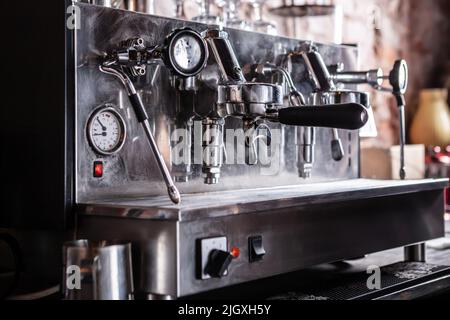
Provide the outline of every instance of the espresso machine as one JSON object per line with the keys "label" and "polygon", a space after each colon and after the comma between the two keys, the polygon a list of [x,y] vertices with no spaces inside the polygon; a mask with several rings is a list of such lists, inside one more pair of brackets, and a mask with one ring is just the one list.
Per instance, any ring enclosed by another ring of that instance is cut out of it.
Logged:
{"label": "espresso machine", "polygon": [[[299,40],[75,2],[66,2],[65,18],[75,18],[76,24],[51,41],[59,43],[52,54],[65,64],[56,77],[43,78],[40,87],[59,89],[56,95],[32,92],[40,116],[2,127],[8,141],[19,138],[26,140],[25,157],[2,159],[9,188],[3,203],[7,206],[0,225],[17,238],[23,247],[46,256],[60,256],[62,241],[75,239],[128,241],[132,244],[135,290],[149,298],[179,298],[287,273],[320,264],[343,260],[396,247],[418,248],[424,241],[444,236],[444,190],[448,180],[390,181],[360,179],[360,134],[372,119],[368,93],[357,91],[357,81],[333,67],[344,63],[346,72],[357,70],[358,49],[354,46],[314,44]],[[33,257],[29,262],[43,271],[45,259]],[[33,190],[24,201],[23,181],[29,181]],[[30,105],[9,111],[13,120]],[[7,143],[8,152],[18,152],[16,144]],[[33,58],[46,57],[45,64],[50,65],[52,60],[42,52]],[[33,65],[30,56],[29,66],[42,73],[43,68]],[[44,140],[39,148],[34,144],[37,137]],[[58,10],[51,16],[61,23]],[[56,261],[49,268],[61,268]]]}

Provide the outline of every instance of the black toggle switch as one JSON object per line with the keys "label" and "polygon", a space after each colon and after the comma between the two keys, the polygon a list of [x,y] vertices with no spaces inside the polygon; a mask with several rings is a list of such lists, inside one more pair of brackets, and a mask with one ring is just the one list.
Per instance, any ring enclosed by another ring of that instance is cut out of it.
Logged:
{"label": "black toggle switch", "polygon": [[209,256],[208,262],[205,268],[205,272],[212,277],[219,278],[225,276],[229,266],[233,259],[234,258],[231,253],[225,251],[219,250],[212,250]]}
{"label": "black toggle switch", "polygon": [[256,262],[262,260],[266,252],[264,248],[262,240],[262,236],[252,236],[254,237],[249,237],[248,241],[249,247],[249,261],[252,262]]}

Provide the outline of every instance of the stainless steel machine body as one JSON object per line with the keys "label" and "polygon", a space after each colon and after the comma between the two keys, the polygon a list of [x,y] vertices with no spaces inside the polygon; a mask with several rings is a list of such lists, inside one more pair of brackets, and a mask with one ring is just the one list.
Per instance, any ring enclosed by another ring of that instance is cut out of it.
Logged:
{"label": "stainless steel machine body", "polygon": [[[132,258],[136,268],[133,273],[138,279],[137,288],[153,294],[180,297],[291,272],[315,265],[360,257],[366,254],[438,237],[444,234],[441,215],[443,199],[440,188],[445,185],[446,181],[396,182],[357,180],[344,181],[301,186],[251,190],[239,192],[229,191],[208,194],[186,195],[182,207],[171,205],[165,196],[143,199],[137,199],[80,205],[79,238],[117,238],[130,240],[140,253]],[[229,265],[227,276],[202,280],[202,241],[211,239],[224,242],[222,249],[230,250],[234,247],[240,248],[240,256]],[[249,239],[260,236],[265,254],[262,259],[251,262]]]}
{"label": "stainless steel machine body", "polygon": [[[334,160],[330,144],[334,134],[330,128],[316,128],[306,147],[302,138],[304,128],[285,125],[259,117],[261,106],[257,100],[247,105],[229,104],[232,88],[246,88],[248,96],[252,96],[251,86],[242,86],[249,78],[230,83],[220,77],[220,68],[211,53],[204,70],[193,78],[178,77],[160,62],[148,63],[145,74],[131,78],[148,116],[148,132],[144,131],[137,120],[128,97],[130,93],[117,78],[100,70],[101,59],[121,42],[133,38],[143,39],[147,46],[160,46],[175,29],[187,27],[201,34],[209,28],[204,24],[166,18],[80,3],[76,3],[80,25],[74,30],[65,30],[66,83],[64,102],[66,118],[56,118],[68,130],[62,135],[65,141],[58,150],[71,150],[58,158],[67,162],[58,175],[66,184],[63,194],[48,195],[51,203],[64,200],[64,209],[47,208],[47,201],[38,208],[45,214],[47,230],[72,230],[76,239],[131,241],[133,248],[133,273],[136,291],[155,296],[182,297],[293,271],[318,264],[347,259],[390,248],[409,245],[444,235],[442,190],[449,182],[445,180],[404,181],[376,181],[359,179],[359,131],[338,130],[344,153],[342,159]],[[281,66],[282,57],[297,49],[302,41],[250,32],[227,29],[228,37],[240,67],[267,63]],[[312,97],[314,86],[303,62],[295,61],[285,66],[292,78],[288,83],[275,75],[263,77],[256,82],[265,84],[254,90],[281,89],[286,93],[281,107],[289,107],[292,83],[307,100]],[[237,148],[246,142],[244,129],[255,129],[258,140],[273,141],[266,150],[271,161],[239,159]],[[348,70],[356,70],[358,49],[351,46],[317,45],[327,65],[344,63]],[[167,196],[167,188],[147,140],[153,134],[155,143],[181,194],[181,204],[173,204]],[[0,225],[19,229],[22,221],[33,221],[27,215],[16,217],[11,213]],[[111,120],[116,144],[102,140],[104,123]],[[184,162],[177,164],[174,150],[184,153]],[[181,151],[174,147],[180,139],[186,143]],[[217,253],[218,263],[211,263],[211,252]],[[305,157],[308,161],[308,175],[303,175]],[[223,142],[212,137],[223,131]],[[218,110],[222,112],[217,119],[210,113]],[[246,97],[233,95],[233,103]],[[46,154],[39,154],[40,163],[45,162]],[[346,89],[357,90],[352,83]],[[21,210],[17,204],[11,212]],[[203,158],[205,147],[209,156]]]}
{"label": "stainless steel machine body", "polygon": [[[158,45],[174,29],[187,26],[199,32],[206,30],[206,25],[104,8],[82,6],[82,22],[76,38],[77,58],[77,179],[76,190],[80,238],[116,238],[133,241],[139,252],[134,265],[139,265],[137,288],[146,293],[179,297],[288,272],[319,263],[334,261],[388,248],[417,242],[442,235],[443,229],[439,213],[442,197],[440,189],[446,182],[379,182],[359,179],[359,137],[357,131],[339,130],[345,154],[341,161],[333,160],[330,145],[333,135],[329,129],[316,128],[315,132],[314,163],[310,179],[299,177],[298,160],[302,151],[297,134],[298,128],[271,123],[266,124],[272,129],[279,129],[278,157],[275,170],[268,170],[263,165],[223,164],[218,184],[205,184],[199,163],[193,164],[184,182],[176,184],[182,194],[182,204],[174,205],[166,198],[163,184],[142,132],[134,119],[122,87],[116,80],[98,72],[95,64],[86,63],[91,57],[110,50],[119,42],[130,37],[140,37],[151,45]],[[218,93],[220,99],[224,94],[201,80],[209,70],[201,73],[199,89],[189,96],[171,86],[170,72],[161,66],[151,79],[144,79],[137,86],[151,119],[158,146],[167,164],[171,166],[171,135],[184,109],[192,121],[193,131],[200,128],[199,120],[211,112]],[[128,139],[120,152],[112,157],[99,158],[89,145],[85,136],[85,123],[94,109],[105,103],[115,104],[126,120]],[[229,29],[229,38],[240,65],[277,62],[278,57],[297,48],[300,41]],[[227,275],[220,278],[204,279],[201,259],[203,239],[225,240],[225,251],[237,246],[242,254],[230,264]],[[349,69],[356,69],[357,49],[353,47],[323,45],[318,48],[329,66],[343,61]],[[312,96],[313,87],[303,63],[292,64],[291,76],[304,97]],[[266,253],[262,259],[251,263],[249,238],[260,236]],[[104,161],[104,176],[100,179],[92,177],[93,162]],[[223,130],[243,128],[239,120],[227,116]],[[248,110],[233,105],[225,109],[231,114],[247,114]],[[194,151],[202,146],[202,141],[192,141]],[[215,62],[210,59],[207,69],[215,67]],[[154,81],[151,88],[147,81]],[[186,120],[182,127],[190,124]]]}
{"label": "stainless steel machine body", "polygon": [[[76,201],[82,203],[117,197],[158,196],[165,190],[141,128],[135,119],[124,88],[115,78],[99,72],[96,57],[113,48],[121,41],[137,36],[142,38],[150,45],[157,45],[164,42],[165,37],[174,29],[187,26],[201,32],[207,29],[206,25],[81,4],[81,25],[76,34],[77,84],[77,132]],[[193,165],[189,182],[176,184],[183,194],[291,185],[315,182],[358,178],[358,164],[359,139],[357,131],[342,132],[345,148],[351,151],[342,162],[330,163],[331,152],[328,147],[331,138],[329,130],[318,129],[316,145],[316,161],[312,180],[299,179],[296,167],[297,155],[294,133],[296,128],[267,122],[270,128],[279,130],[279,160],[268,170],[261,166],[249,166],[244,163],[235,164],[232,158],[226,160],[233,165],[225,165],[222,169],[221,182],[216,185],[205,185],[200,173],[201,167],[197,163]],[[186,116],[193,121],[192,130],[201,129],[201,118],[209,114],[216,101],[217,92],[204,84],[196,93],[189,95],[174,89],[171,85],[169,72],[166,68],[149,66],[157,71],[147,73],[153,79],[140,79],[136,86],[150,117],[157,144],[168,166],[172,167],[171,139],[176,139],[170,129],[176,127],[176,120]],[[86,123],[95,109],[105,104],[112,104],[127,122],[127,140],[120,152],[109,157],[100,157],[90,146],[86,137]],[[265,61],[274,62],[279,56],[294,49],[298,44],[297,40],[273,37],[257,33],[229,30],[229,36],[241,66]],[[357,51],[354,47],[322,46],[322,53],[330,64],[343,61],[356,67]],[[312,88],[302,63],[297,63],[293,68],[292,74],[298,87],[306,95],[311,94]],[[104,159],[104,178],[96,179],[92,174],[93,162]],[[241,129],[243,124],[229,116],[226,120],[225,129]],[[192,141],[195,157],[201,156],[201,140]],[[157,85],[150,86],[148,80]],[[183,127],[190,122],[184,120]]]}

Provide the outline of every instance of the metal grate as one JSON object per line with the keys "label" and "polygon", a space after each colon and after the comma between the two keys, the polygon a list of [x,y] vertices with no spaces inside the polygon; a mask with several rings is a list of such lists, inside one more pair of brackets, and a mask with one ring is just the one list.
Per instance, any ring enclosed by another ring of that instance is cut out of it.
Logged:
{"label": "metal grate", "polygon": [[416,281],[432,275],[436,273],[447,269],[450,270],[449,266],[441,266],[424,263],[411,263],[401,262],[381,268],[381,290],[368,290],[367,283],[368,276],[365,272],[356,274],[351,278],[344,281],[336,286],[330,288],[312,289],[307,292],[291,292],[271,298],[269,300],[347,300],[360,299],[378,293],[381,295],[385,292],[407,284],[410,282]]}

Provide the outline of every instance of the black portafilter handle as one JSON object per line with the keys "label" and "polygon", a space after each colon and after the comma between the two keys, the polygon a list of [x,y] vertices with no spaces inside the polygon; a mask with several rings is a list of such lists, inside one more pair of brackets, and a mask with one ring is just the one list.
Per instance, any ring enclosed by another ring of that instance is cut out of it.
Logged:
{"label": "black portafilter handle", "polygon": [[311,106],[293,107],[281,109],[278,112],[278,117],[280,124],[309,127],[317,127],[332,128],[350,130],[355,130],[360,129],[367,123],[369,115],[365,107],[360,104],[354,103],[346,103],[344,104],[338,104],[318,106]]}

